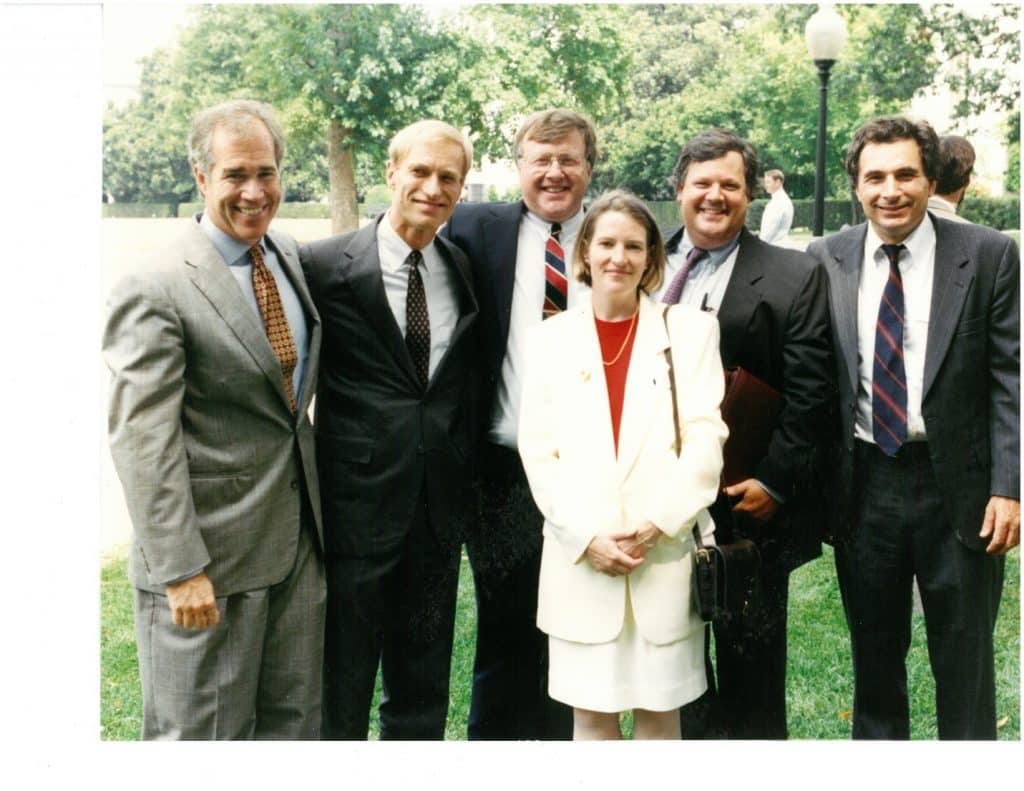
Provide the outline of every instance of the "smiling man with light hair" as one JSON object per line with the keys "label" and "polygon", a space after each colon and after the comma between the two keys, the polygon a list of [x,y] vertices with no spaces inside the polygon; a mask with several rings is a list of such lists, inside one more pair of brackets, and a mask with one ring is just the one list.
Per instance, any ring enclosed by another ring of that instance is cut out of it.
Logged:
{"label": "smiling man with light hair", "polygon": [[366,740],[375,679],[380,666],[384,691],[380,706],[381,739],[440,739],[444,738],[461,543],[471,512],[470,490],[475,396],[472,357],[477,306],[469,266],[461,250],[435,234],[456,207],[473,157],[471,144],[460,131],[440,121],[426,119],[400,130],[390,144],[386,178],[393,195],[391,205],[381,217],[355,232],[334,236],[303,247],[300,256],[324,324],[324,354],[316,411],[317,447],[322,477],[328,595],[324,675],[324,738]]}

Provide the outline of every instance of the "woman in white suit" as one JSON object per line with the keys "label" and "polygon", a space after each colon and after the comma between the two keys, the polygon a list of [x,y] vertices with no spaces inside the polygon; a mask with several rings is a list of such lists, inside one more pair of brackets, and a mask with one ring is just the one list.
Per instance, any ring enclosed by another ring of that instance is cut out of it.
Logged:
{"label": "woman in white suit", "polygon": [[[667,333],[662,308],[646,296],[662,283],[666,253],[656,223],[645,204],[627,192],[616,191],[603,195],[587,212],[573,252],[574,276],[592,287],[592,300],[545,321],[530,335],[518,441],[532,493],[545,518],[537,625],[550,636],[549,695],[574,707],[574,739],[620,738],[619,713],[634,710],[634,738],[679,738],[678,708],[705,692],[704,627],[691,599],[693,525],[698,524],[705,543],[713,543],[713,525],[706,509],[716,498],[727,429],[718,412],[724,389],[717,322],[711,315],[680,305],[669,310]],[[682,446],[676,454],[667,350],[671,343]]]}

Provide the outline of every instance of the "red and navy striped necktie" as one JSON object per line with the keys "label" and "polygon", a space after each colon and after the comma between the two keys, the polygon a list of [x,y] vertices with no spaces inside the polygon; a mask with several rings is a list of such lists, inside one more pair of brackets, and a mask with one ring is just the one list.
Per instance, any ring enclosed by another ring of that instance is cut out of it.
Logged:
{"label": "red and navy striped necktie", "polygon": [[545,245],[545,297],[543,307],[543,319],[548,318],[566,309],[567,305],[568,281],[567,282],[564,254],[559,238],[561,227],[558,222],[551,225],[551,231]]}
{"label": "red and navy striped necktie", "polygon": [[894,456],[907,439],[907,386],[904,359],[904,333],[905,313],[903,285],[898,263],[900,252],[905,245],[882,244],[882,248],[889,260],[889,274],[882,294],[877,321],[873,371],[872,402],[873,438],[885,454]]}

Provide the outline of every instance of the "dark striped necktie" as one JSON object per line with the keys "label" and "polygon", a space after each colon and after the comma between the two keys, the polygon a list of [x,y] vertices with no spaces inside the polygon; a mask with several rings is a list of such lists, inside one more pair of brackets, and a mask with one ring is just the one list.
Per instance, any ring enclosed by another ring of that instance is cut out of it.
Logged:
{"label": "dark striped necktie", "polygon": [[561,228],[559,222],[551,225],[551,231],[545,245],[545,297],[543,307],[543,318],[545,319],[566,309],[567,303],[568,284],[563,250],[559,239]]}
{"label": "dark striped necktie", "polygon": [[872,426],[874,439],[883,452],[893,457],[907,439],[907,386],[904,359],[904,332],[905,312],[903,284],[898,264],[900,251],[906,248],[902,245],[883,244],[882,248],[889,260],[889,272],[880,303],[877,322],[873,370],[872,401]]}

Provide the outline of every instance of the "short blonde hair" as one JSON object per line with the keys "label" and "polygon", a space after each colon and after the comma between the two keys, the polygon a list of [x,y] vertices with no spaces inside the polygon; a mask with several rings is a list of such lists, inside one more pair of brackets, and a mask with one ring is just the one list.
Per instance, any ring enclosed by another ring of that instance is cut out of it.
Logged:
{"label": "short blonde hair", "polygon": [[597,221],[606,212],[619,212],[632,218],[645,228],[647,247],[647,264],[639,283],[639,289],[648,295],[658,290],[663,282],[666,263],[666,254],[661,232],[653,215],[645,204],[631,192],[619,189],[603,193],[587,210],[575,243],[573,254],[573,273],[577,281],[592,285],[590,267],[584,260],[584,252],[592,239]]}
{"label": "short blonde hair", "polygon": [[462,148],[464,156],[462,175],[464,181],[473,161],[473,146],[468,137],[450,124],[437,120],[428,119],[416,122],[401,129],[392,139],[388,147],[389,165],[398,166],[415,143],[427,141],[442,140],[456,144]]}

